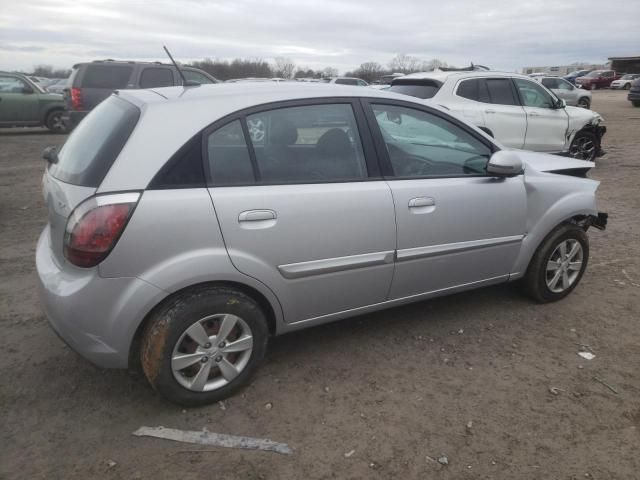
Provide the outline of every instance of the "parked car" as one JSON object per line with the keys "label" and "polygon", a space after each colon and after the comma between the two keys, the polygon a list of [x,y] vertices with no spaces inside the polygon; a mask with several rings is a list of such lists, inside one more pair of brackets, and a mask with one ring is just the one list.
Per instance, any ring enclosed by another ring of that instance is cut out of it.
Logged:
{"label": "parked car", "polygon": [[[68,88],[64,90],[66,109],[63,118],[65,125],[70,129],[75,128],[82,119],[96,106],[110,95],[114,90],[129,89],[142,89],[178,85],[182,85],[182,80],[174,66],[169,64],[142,62],[105,60],[78,64],[74,65],[68,83]],[[218,80],[202,70],[190,67],[181,68],[188,81],[193,81],[203,84],[218,83]]]}
{"label": "parked car", "polygon": [[[367,312],[473,288],[521,279],[527,292],[540,303],[560,300],[577,287],[589,260],[588,227],[605,228],[606,215],[597,211],[595,193],[599,182],[583,178],[593,163],[507,149],[479,130],[436,106],[428,106],[408,96],[348,86],[311,85],[294,82],[280,85],[265,83],[166,88],[150,91],[121,90],[102,103],[78,126],[58,153],[49,148],[45,156],[50,162],[42,179],[50,219],[38,242],[36,260],[42,300],[51,326],[74,349],[99,366],[125,368],[139,363],[153,387],[168,399],[186,405],[204,405],[226,397],[246,383],[264,356],[268,337]],[[250,122],[263,124],[260,136],[249,133]],[[317,119],[331,117],[333,121],[320,129]]]}
{"label": "parked car", "polygon": [[640,78],[640,74],[625,74],[617,80],[615,80],[610,84],[610,88],[615,89],[620,89],[629,90],[632,84],[635,79]]}
{"label": "parked car", "polygon": [[554,93],[559,98],[565,101],[567,105],[589,109],[590,107],[592,98],[591,91],[576,87],[565,79],[557,77],[539,77],[535,79]]}
{"label": "parked car", "polygon": [[622,76],[613,70],[595,70],[590,73],[576,79],[576,86],[586,89],[594,90],[600,88],[608,88],[612,82],[620,78]]}
{"label": "parked car", "polygon": [[575,70],[577,71],[573,71],[562,77],[563,78],[568,81],[572,84],[575,85],[575,83],[576,79],[585,75],[586,75],[592,71],[593,70]]}
{"label": "parked car", "polygon": [[640,107],[640,77],[639,79],[634,80],[630,89],[627,97],[634,107]]}
{"label": "parked car", "polygon": [[427,103],[434,103],[443,106],[486,132],[508,147],[572,156],[576,158],[593,161],[604,153],[601,147],[601,141],[606,129],[602,124],[602,117],[597,113],[581,108],[568,106],[543,86],[527,76],[510,73],[492,72],[426,72],[408,75],[393,81],[389,90],[421,98]]}
{"label": "parked car", "polygon": [[64,89],[65,89],[67,85],[68,79],[57,79],[49,85],[47,86],[45,90],[50,93],[64,94]]}
{"label": "parked car", "polygon": [[0,127],[9,127],[44,126],[53,132],[61,133],[65,130],[61,120],[64,107],[63,96],[46,92],[24,75],[18,73],[0,72]]}
{"label": "parked car", "polygon": [[334,77],[328,78],[323,79],[323,83],[328,83],[345,85],[362,86],[368,86],[369,84],[363,80],[358,78],[350,77]]}

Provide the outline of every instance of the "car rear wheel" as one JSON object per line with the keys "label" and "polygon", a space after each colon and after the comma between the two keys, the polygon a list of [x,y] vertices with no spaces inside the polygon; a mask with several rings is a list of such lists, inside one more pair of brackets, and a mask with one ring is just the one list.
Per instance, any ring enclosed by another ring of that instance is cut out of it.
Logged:
{"label": "car rear wheel", "polygon": [[626,83],[623,88],[626,90],[630,90],[631,86],[631,83]]}
{"label": "car rear wheel", "polygon": [[51,131],[55,133],[65,133],[66,129],[62,120],[63,110],[54,110],[47,115],[45,122],[45,126]]}
{"label": "car rear wheel", "polygon": [[588,98],[587,97],[584,97],[580,98],[577,104],[577,106],[582,108],[589,109],[590,107],[590,102]]}
{"label": "car rear wheel", "polygon": [[631,102],[634,107],[640,107],[640,101],[635,100]]}
{"label": "car rear wheel", "polygon": [[141,349],[141,362],[144,373],[154,389],[171,401],[186,406],[204,405],[224,399],[246,384],[260,363],[266,350],[268,335],[266,318],[258,303],[244,293],[229,288],[206,286],[184,292],[173,298],[152,315],[143,334]]}
{"label": "car rear wheel", "polygon": [[577,133],[572,142],[569,149],[569,155],[574,158],[582,160],[595,161],[597,154],[597,138],[592,132],[586,131]]}
{"label": "car rear wheel", "polygon": [[557,228],[542,242],[531,261],[524,279],[524,289],[528,295],[539,302],[544,303],[556,301],[565,297],[574,290],[580,281],[588,263],[589,253],[588,237],[582,228],[575,224],[567,223]]}

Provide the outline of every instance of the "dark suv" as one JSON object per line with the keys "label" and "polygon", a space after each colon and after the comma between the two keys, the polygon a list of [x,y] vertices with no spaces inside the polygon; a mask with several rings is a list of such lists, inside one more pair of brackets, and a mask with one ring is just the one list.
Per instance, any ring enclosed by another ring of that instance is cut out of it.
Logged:
{"label": "dark suv", "polygon": [[638,78],[633,81],[627,97],[630,102],[631,100],[633,107],[640,107],[640,78]]}
{"label": "dark suv", "polygon": [[[182,79],[174,66],[169,64],[142,62],[105,60],[78,64],[74,65],[67,87],[64,92],[66,110],[63,116],[63,122],[67,128],[72,129],[86,116],[88,112],[109,96],[114,90],[129,89],[140,89],[182,85]],[[187,80],[203,84],[218,83],[218,80],[201,70],[189,67],[180,67]]]}

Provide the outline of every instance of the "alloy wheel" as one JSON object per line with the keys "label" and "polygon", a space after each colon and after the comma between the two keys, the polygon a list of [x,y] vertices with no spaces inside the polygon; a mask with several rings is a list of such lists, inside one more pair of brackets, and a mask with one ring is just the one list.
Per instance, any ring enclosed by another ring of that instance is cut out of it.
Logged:
{"label": "alloy wheel", "polygon": [[568,239],[561,242],[553,251],[547,262],[545,280],[547,286],[552,293],[561,293],[567,290],[573,285],[580,274],[582,267],[584,255],[582,245],[576,239]]}
{"label": "alloy wheel", "polygon": [[585,135],[575,138],[571,145],[569,152],[570,156],[577,159],[592,161],[595,159],[596,148],[595,144],[593,140],[590,136]]}
{"label": "alloy wheel", "polygon": [[218,389],[230,383],[242,372],[248,363],[253,349],[253,335],[247,323],[240,317],[230,314],[217,314],[204,317],[193,324],[185,330],[176,343],[172,353],[171,368],[174,377],[180,385],[189,390],[199,392],[205,392]]}

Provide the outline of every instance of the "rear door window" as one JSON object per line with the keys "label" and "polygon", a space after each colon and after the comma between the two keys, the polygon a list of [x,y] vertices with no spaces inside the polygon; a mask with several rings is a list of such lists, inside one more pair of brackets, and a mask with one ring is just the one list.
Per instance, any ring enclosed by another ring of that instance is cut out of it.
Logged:
{"label": "rear door window", "polygon": [[58,162],[49,165],[49,173],[59,180],[76,185],[90,187],[98,187],[122,149],[138,120],[140,113],[139,108],[113,95],[106,100],[102,102],[87,115],[70,136],[58,154]]}
{"label": "rear door window", "polygon": [[490,99],[485,80],[486,79],[478,78],[463,80],[458,87],[456,94],[461,97],[485,103],[490,103]]}
{"label": "rear door window", "polygon": [[517,105],[519,104],[514,95],[512,84],[510,79],[504,78],[486,78],[486,83],[490,98],[490,103],[502,105]]}
{"label": "rear door window", "polygon": [[141,74],[139,83],[141,88],[152,88],[172,86],[174,85],[174,78],[172,69],[166,68],[149,67],[143,69]]}
{"label": "rear door window", "polygon": [[130,78],[133,71],[133,66],[127,65],[115,65],[91,64],[86,67],[81,87],[86,88],[123,89],[127,87]]}

